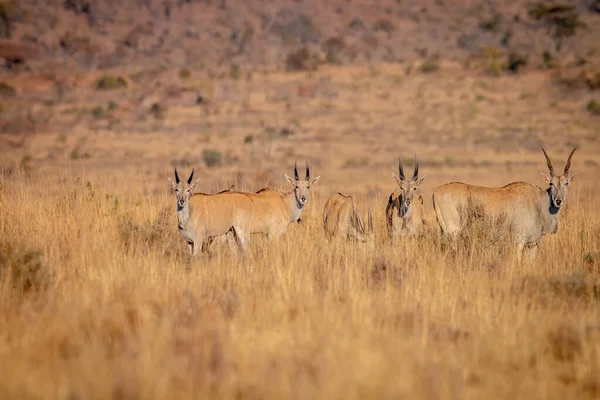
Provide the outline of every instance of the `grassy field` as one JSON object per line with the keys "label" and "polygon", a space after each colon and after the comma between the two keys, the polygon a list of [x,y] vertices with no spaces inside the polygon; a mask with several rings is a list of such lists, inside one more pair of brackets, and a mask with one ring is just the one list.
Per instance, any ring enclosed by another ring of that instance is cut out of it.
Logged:
{"label": "grassy field", "polygon": [[[70,131],[65,127],[77,97],[55,106],[54,128],[33,138],[24,148],[8,152],[0,182],[0,398],[416,398],[597,398],[600,394],[600,188],[598,184],[598,126],[571,97],[552,97],[539,76],[494,79],[447,74],[397,76],[383,66],[375,68],[326,70],[309,75],[265,75],[243,83],[216,82],[213,104],[226,104],[203,120],[184,106],[171,105],[164,121],[139,120],[138,131],[126,132],[127,120],[112,128],[74,124]],[[574,141],[582,146],[574,156],[571,171],[580,173],[570,188],[557,235],[543,237],[535,262],[521,265],[503,243],[489,243],[485,233],[469,236],[455,252],[440,239],[431,204],[431,192],[439,185],[456,179],[496,187],[518,179],[543,185],[539,172],[547,170],[539,144],[545,145],[559,172]],[[184,177],[194,165],[202,191],[212,192],[236,182],[236,190],[252,190],[265,184],[284,189],[283,173],[291,174],[294,158],[311,160],[311,173],[322,178],[312,190],[301,224],[293,224],[280,242],[269,244],[253,236],[248,255],[238,258],[217,242],[210,251],[189,264],[185,241],[177,233],[175,199],[167,180],[175,163]],[[400,243],[385,242],[384,212],[400,152],[406,154],[405,170],[410,171],[413,152],[421,158],[420,174],[428,177],[421,187],[429,228],[422,238]],[[358,244],[325,240],[320,214],[328,197],[339,190],[355,196],[363,216],[371,207],[376,231],[374,243]],[[298,121],[292,139],[281,137],[271,155],[243,139],[259,130],[261,119],[279,128],[294,118]],[[252,97],[287,87],[294,93],[307,80],[321,89],[314,99],[292,94],[287,100]],[[204,148],[215,148],[231,155],[220,167],[203,167],[201,154]],[[77,107],[87,107],[92,95],[83,91]],[[74,148],[90,157],[70,157]],[[195,129],[213,134],[207,142]],[[246,100],[234,96],[246,92]]]}
{"label": "grassy field", "polygon": [[[383,194],[359,202],[363,209],[369,205],[375,212],[376,240],[373,245],[325,241],[319,214],[328,193],[335,191],[332,185],[315,188],[302,224],[292,225],[282,242],[271,245],[255,240],[247,257],[236,258],[215,243],[210,256],[203,256],[188,266],[185,244],[176,231],[175,203],[166,183],[161,194],[151,195],[144,185],[89,180],[76,174],[47,178],[43,186],[24,178],[3,180],[0,200],[2,283],[0,294],[0,352],[1,398],[23,398],[234,398],[297,397],[301,398],[412,397],[433,398],[596,397],[600,388],[598,301],[600,294],[598,258],[584,257],[587,252],[600,249],[597,191],[573,186],[558,234],[543,240],[538,259],[531,265],[519,265],[499,244],[489,245],[476,238],[456,254],[444,248],[435,232],[412,242],[391,244],[384,241]],[[356,196],[367,195],[356,186]]]}

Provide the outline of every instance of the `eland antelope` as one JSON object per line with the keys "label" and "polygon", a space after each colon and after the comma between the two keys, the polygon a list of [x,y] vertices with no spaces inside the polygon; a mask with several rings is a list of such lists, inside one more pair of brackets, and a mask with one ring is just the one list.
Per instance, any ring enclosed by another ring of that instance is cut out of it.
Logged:
{"label": "eland antelope", "polygon": [[555,172],[551,161],[545,150],[541,148],[546,159],[549,175],[542,173],[543,178],[548,184],[548,188],[543,188],[524,182],[514,182],[500,188],[495,188],[476,186],[458,182],[448,183],[437,188],[433,195],[433,203],[437,220],[443,233],[455,237],[465,228],[464,219],[461,215],[461,209],[464,210],[469,201],[481,206],[484,216],[492,218],[498,218],[502,216],[505,220],[509,235],[516,245],[517,256],[520,260],[526,248],[529,258],[534,258],[541,236],[557,233],[560,211],[564,205],[569,184],[577,174],[569,175],[569,171],[571,164],[571,157],[577,148],[573,149],[569,155],[563,173],[557,176]]}
{"label": "eland antelope", "polygon": [[[225,236],[217,237],[209,237],[205,238],[202,244],[201,252],[207,252],[212,243],[216,241],[221,242],[227,241],[232,248],[231,237],[234,233],[230,230]],[[220,191],[216,194],[220,194],[228,192],[232,192],[236,184],[231,184],[229,188]]]}
{"label": "eland antelope", "polygon": [[339,193],[337,193],[328,199],[325,205],[323,213],[323,222],[326,235],[331,236],[338,236],[344,238],[356,240],[363,242],[367,241],[367,235],[373,235],[373,226],[370,208],[368,211],[368,232],[365,228],[358,211],[353,198]]}
{"label": "eland antelope", "polygon": [[399,176],[392,174],[400,189],[393,192],[389,197],[386,209],[386,221],[389,238],[398,237],[411,236],[416,235],[421,232],[424,224],[423,218],[424,214],[423,203],[423,198],[419,195],[415,203],[415,194],[419,186],[424,180],[426,176],[418,178],[418,162],[415,154],[415,162],[413,175],[410,180],[405,178],[401,157],[399,161]]}
{"label": "eland antelope", "polygon": [[296,162],[294,164],[294,179],[285,174],[286,181],[292,186],[292,190],[288,192],[283,192],[270,188],[265,188],[256,192],[257,195],[267,198],[272,197],[281,199],[285,204],[288,212],[289,222],[298,222],[302,220],[302,213],[309,196],[311,186],[315,185],[320,180],[320,175],[312,179],[310,177],[310,169],[307,161],[306,164],[305,180],[300,179]]}
{"label": "eland antelope", "polygon": [[240,248],[244,250],[250,234],[257,233],[265,234],[268,239],[278,238],[285,233],[289,224],[298,220],[307,201],[310,186],[316,184],[320,177],[310,179],[310,172],[307,163],[306,174],[306,180],[299,180],[296,164],[294,168],[295,180],[286,175],[287,181],[295,187],[288,193],[283,193],[270,189],[264,189],[256,193],[246,193],[227,190],[216,194],[192,193],[193,188],[197,185],[199,180],[193,181],[193,170],[187,181],[181,181],[175,168],[175,182],[169,179],[176,194],[177,204],[178,227],[180,232],[189,245],[191,255],[195,256],[206,239],[224,235],[231,231]]}

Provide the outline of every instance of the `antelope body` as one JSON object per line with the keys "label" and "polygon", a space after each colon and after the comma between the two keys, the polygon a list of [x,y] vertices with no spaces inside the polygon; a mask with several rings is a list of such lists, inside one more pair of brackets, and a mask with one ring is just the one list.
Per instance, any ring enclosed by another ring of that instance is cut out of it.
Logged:
{"label": "antelope body", "polygon": [[310,180],[310,172],[307,164],[306,174],[307,180],[300,180],[295,166],[295,180],[285,175],[288,182],[294,186],[293,190],[286,194],[270,189],[266,189],[257,193],[234,192],[229,190],[214,194],[191,193],[198,180],[192,182],[193,172],[185,183],[180,181],[176,169],[175,174],[176,182],[171,181],[177,200],[177,211],[179,231],[189,245],[192,256],[196,255],[204,241],[211,242],[213,238],[224,235],[231,231],[243,251],[250,234],[257,233],[265,234],[269,239],[277,238],[284,234],[291,222],[297,221],[308,198],[308,192],[311,184],[316,184],[320,177]]}
{"label": "antelope body", "polygon": [[424,223],[423,217],[424,215],[423,200],[420,195],[417,202],[414,201],[415,194],[418,187],[424,180],[426,175],[419,179],[418,174],[418,162],[415,155],[415,163],[413,177],[409,180],[405,177],[402,164],[402,158],[399,162],[399,178],[394,174],[392,174],[400,189],[389,195],[386,211],[386,222],[389,238],[409,236],[413,236],[419,234],[422,230]]}
{"label": "antelope body", "polygon": [[373,231],[372,219],[370,209],[368,213],[368,232],[365,228],[359,214],[358,210],[352,197],[337,193],[329,198],[325,205],[323,213],[323,222],[326,235],[339,237],[356,240],[363,242],[367,240],[367,235],[372,235]]}
{"label": "antelope body", "polygon": [[[224,241],[229,239],[229,237],[233,234],[231,230],[226,236],[220,237],[219,238],[213,237],[208,237],[203,241],[201,251],[204,252],[208,251],[208,249],[212,244],[214,241],[220,239],[220,241]],[[235,185],[231,183],[230,187],[219,192],[216,194],[220,194],[233,191],[233,189]],[[231,246],[231,241],[230,244]]]}
{"label": "antelope body", "polygon": [[544,149],[542,150],[546,159],[550,175],[541,174],[549,185],[545,189],[523,182],[514,182],[500,188],[495,188],[476,186],[458,182],[448,183],[437,188],[433,195],[433,203],[437,220],[443,233],[455,237],[465,228],[464,219],[460,214],[469,204],[480,205],[484,216],[492,219],[503,217],[510,237],[515,243],[518,257],[521,258],[526,248],[529,258],[535,256],[538,244],[542,236],[556,233],[558,229],[559,215],[566,198],[568,185],[576,175],[568,176],[572,156],[576,148],[570,154],[562,175],[556,176],[550,159]]}

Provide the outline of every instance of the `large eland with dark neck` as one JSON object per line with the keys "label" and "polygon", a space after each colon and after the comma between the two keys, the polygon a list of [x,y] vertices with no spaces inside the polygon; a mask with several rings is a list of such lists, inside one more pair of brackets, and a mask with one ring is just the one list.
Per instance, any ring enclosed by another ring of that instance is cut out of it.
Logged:
{"label": "large eland with dark neck", "polygon": [[469,203],[480,207],[483,213],[477,217],[502,218],[507,227],[507,234],[516,244],[518,257],[521,258],[525,249],[529,258],[534,258],[541,237],[547,234],[553,234],[557,232],[560,212],[564,206],[567,195],[568,187],[576,174],[569,176],[571,160],[576,148],[569,154],[564,170],[561,175],[556,175],[551,160],[543,148],[542,150],[547,162],[549,175],[541,173],[548,185],[545,189],[525,182],[514,182],[500,188],[495,188],[476,186],[458,182],[449,183],[437,188],[433,195],[433,202],[437,220],[443,233],[455,237],[465,228],[465,218],[460,215]]}
{"label": "large eland with dark neck", "polygon": [[414,170],[412,178],[407,179],[404,174],[402,162],[402,157],[399,161],[399,176],[392,174],[394,179],[398,185],[399,190],[392,193],[389,197],[386,209],[386,221],[389,238],[411,236],[418,235],[422,230],[424,223],[424,218],[423,200],[421,196],[415,196],[418,188],[425,178],[425,175],[419,179],[419,170],[417,158],[415,154],[415,161]]}

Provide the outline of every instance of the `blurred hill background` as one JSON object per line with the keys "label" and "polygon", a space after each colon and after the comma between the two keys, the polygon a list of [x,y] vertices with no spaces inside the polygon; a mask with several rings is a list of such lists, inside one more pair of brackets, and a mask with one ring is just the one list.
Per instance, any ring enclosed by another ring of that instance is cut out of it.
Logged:
{"label": "blurred hill background", "polygon": [[[258,1],[254,0],[0,0],[0,147],[6,172],[15,168],[62,167],[78,159],[98,168],[140,164],[152,171],[174,165],[213,167],[213,176],[242,176],[252,163],[266,184],[296,157],[310,157],[317,166],[335,168],[381,167],[382,172],[395,164],[401,143],[422,154],[422,166],[488,166],[500,162],[496,152],[514,153],[515,162],[523,161],[523,152],[538,152],[542,144],[567,153],[574,144],[583,146],[582,153],[595,154],[600,136],[600,0],[567,1],[401,0]],[[594,158],[587,165],[599,165]]]}
{"label": "blurred hill background", "polygon": [[[598,41],[600,34],[600,0],[534,2],[517,0],[500,2],[475,0],[374,0],[286,1],[226,0],[1,0],[0,5],[0,57],[4,57],[9,68],[19,65],[29,69],[111,68],[126,65],[216,66],[229,63],[295,68],[310,67],[310,63],[326,62],[340,64],[374,61],[400,62],[418,59],[450,59],[464,61],[479,57],[498,58],[499,69],[539,68],[562,62],[568,56],[576,64],[583,64],[599,56]],[[304,51],[306,60],[300,55],[290,60],[300,50]]]}

